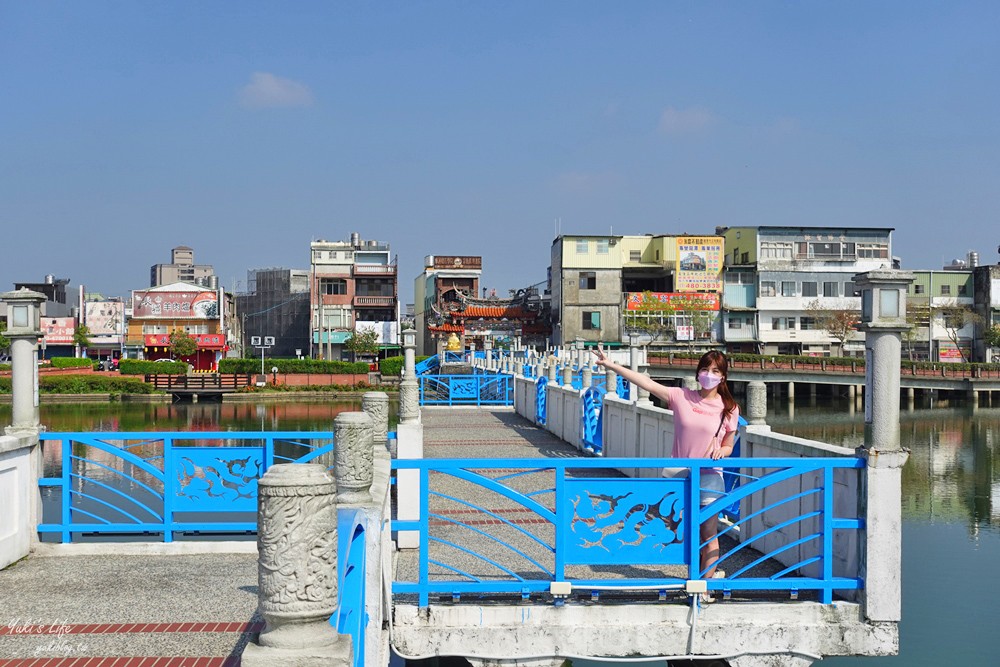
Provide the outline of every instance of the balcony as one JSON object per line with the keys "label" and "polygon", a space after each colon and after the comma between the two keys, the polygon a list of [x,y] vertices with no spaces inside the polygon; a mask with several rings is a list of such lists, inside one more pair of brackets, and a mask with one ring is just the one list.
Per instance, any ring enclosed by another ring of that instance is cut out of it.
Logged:
{"label": "balcony", "polygon": [[355,296],[353,300],[353,307],[392,308],[396,306],[396,298],[392,296]]}
{"label": "balcony", "polygon": [[356,264],[352,268],[353,276],[395,276],[397,273],[397,267],[394,265],[357,264]]}

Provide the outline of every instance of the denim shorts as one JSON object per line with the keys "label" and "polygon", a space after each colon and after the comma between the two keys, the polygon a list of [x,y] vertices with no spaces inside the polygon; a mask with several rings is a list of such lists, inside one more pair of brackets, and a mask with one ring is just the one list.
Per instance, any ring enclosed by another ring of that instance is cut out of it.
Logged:
{"label": "denim shorts", "polygon": [[724,483],[722,473],[715,471],[709,471],[700,476],[700,501],[701,507],[705,507],[724,495],[725,495]]}

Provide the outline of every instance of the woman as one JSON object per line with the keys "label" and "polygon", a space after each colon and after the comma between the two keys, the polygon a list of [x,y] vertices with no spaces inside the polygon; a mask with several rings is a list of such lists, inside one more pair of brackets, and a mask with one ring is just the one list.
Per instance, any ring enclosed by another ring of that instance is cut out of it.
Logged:
{"label": "woman", "polygon": [[[728,362],[723,352],[709,351],[700,358],[696,371],[700,390],[663,386],[645,375],[608,360],[600,343],[595,352],[598,366],[603,366],[660,399],[674,414],[674,441],[671,455],[676,458],[709,458],[717,460],[731,455],[734,446],[739,414],[739,409],[727,385]],[[700,527],[701,544],[700,565],[705,577],[710,578],[714,575],[719,555],[717,532],[717,514],[713,513]],[[722,471],[718,468],[702,468],[699,486],[701,490],[701,506],[704,507],[724,495]]]}

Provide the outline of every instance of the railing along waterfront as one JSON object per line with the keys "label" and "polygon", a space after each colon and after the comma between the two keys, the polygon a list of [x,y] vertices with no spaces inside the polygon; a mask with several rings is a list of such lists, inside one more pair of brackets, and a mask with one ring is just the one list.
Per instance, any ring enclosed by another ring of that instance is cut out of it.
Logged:
{"label": "railing along waterfront", "polygon": [[474,405],[478,406],[489,405],[513,405],[513,377],[509,375],[497,374],[495,375],[418,375],[419,387],[419,400],[421,405]]}
{"label": "railing along waterfront", "polygon": [[[174,532],[242,533],[256,531],[257,481],[273,463],[308,462],[333,451],[333,432],[222,432],[127,432],[41,433],[40,437],[47,466],[59,463],[59,476],[40,478],[39,487],[59,493],[59,520],[44,520],[38,527],[39,533],[59,533],[63,542],[71,542],[73,533],[118,534],[162,533],[164,542],[172,542]],[[51,453],[56,442],[61,447],[58,456]]]}
{"label": "railing along waterfront", "polygon": [[[815,591],[819,602],[832,603],[834,592],[864,588],[863,578],[835,575],[834,532],[864,530],[863,521],[856,510],[846,517],[834,515],[835,495],[852,486],[841,479],[865,467],[861,458],[765,458],[750,460],[724,460],[627,458],[550,460],[527,459],[497,460],[466,459],[393,460],[393,470],[419,470],[421,488],[419,521],[393,521],[393,530],[419,530],[419,566],[415,579],[394,581],[394,594],[417,594],[421,608],[428,606],[431,596],[522,596],[550,592],[553,582],[564,582],[596,598],[603,589],[659,591],[660,596],[706,574],[699,566],[699,525],[707,518],[754,494],[760,500],[754,512],[729,526],[719,526],[722,536],[750,521],[763,522],[769,527],[722,554],[718,566],[726,571],[724,578],[708,580],[708,589],[725,594],[782,593],[797,597],[802,591]],[[701,470],[721,466],[742,483],[706,507],[699,507],[699,488],[689,480],[701,478]],[[657,477],[633,478],[609,475],[607,468],[655,469]],[[657,474],[665,466],[687,468],[688,477],[664,479]],[[799,538],[773,546],[775,533],[796,532]],[[620,577],[606,577],[608,566],[629,566]],[[785,565],[775,565],[770,559],[783,553]],[[796,553],[795,561],[788,564],[788,553]]]}
{"label": "railing along waterfront", "polygon": [[[833,361],[828,361],[821,357],[806,361],[775,356],[764,356],[757,359],[749,360],[730,357],[728,363],[730,370],[769,371],[794,373],[803,371],[865,375],[865,363],[861,357],[855,361],[844,361],[840,359]],[[911,362],[901,359],[900,376],[935,377],[962,379],[1000,379],[1000,364],[965,364],[942,362]],[[648,365],[653,366],[696,368],[699,358],[681,357],[651,353],[648,357]]]}

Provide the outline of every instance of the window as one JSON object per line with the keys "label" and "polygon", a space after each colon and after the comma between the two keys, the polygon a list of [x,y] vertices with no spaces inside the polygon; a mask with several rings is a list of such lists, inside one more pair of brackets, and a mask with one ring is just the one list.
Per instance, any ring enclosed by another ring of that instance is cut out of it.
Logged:
{"label": "window", "polygon": [[783,297],[792,297],[796,296],[796,283],[793,281],[781,281],[781,293]]}
{"label": "window", "polygon": [[584,311],[582,314],[582,329],[587,330],[600,330],[600,311]]}
{"label": "window", "polygon": [[802,297],[814,297],[818,296],[817,286],[818,287],[817,282],[802,282]]}
{"label": "window", "polygon": [[741,256],[741,264],[745,264],[749,263],[749,253],[747,252],[743,252]]}
{"label": "window", "polygon": [[765,297],[772,297],[776,295],[776,285],[774,281],[761,281],[761,288],[760,296]]}
{"label": "window", "polygon": [[804,316],[799,318],[799,328],[802,330],[815,330],[819,328],[818,325],[817,318]]}
{"label": "window", "polygon": [[772,319],[772,330],[784,330],[795,329],[795,317],[777,317]]}
{"label": "window", "polygon": [[596,241],[597,251],[598,254],[609,254],[609,243],[608,239],[599,239]]}
{"label": "window", "polygon": [[629,258],[630,262],[641,262],[641,254],[642,254],[640,250],[631,250]]}
{"label": "window", "polygon": [[856,244],[857,252],[857,257],[860,259],[884,259],[888,258],[888,247],[884,244],[865,244],[859,243]]}
{"label": "window", "polygon": [[343,295],[347,294],[347,281],[344,279],[338,279],[320,278],[319,285],[320,294],[327,295]]}
{"label": "window", "polygon": [[924,294],[925,292],[925,285],[915,284],[914,287],[914,294]]}
{"label": "window", "polygon": [[853,281],[849,281],[844,283],[844,290],[843,294],[845,297],[848,296],[858,297],[862,294],[860,290]]}
{"label": "window", "polygon": [[823,297],[836,297],[840,296],[839,291],[839,283],[835,282],[823,282]]}
{"label": "window", "polygon": [[576,239],[576,254],[585,254],[589,252],[589,241],[586,239]]}
{"label": "window", "polygon": [[729,329],[743,329],[743,317],[733,317],[729,323]]}
{"label": "window", "polygon": [[732,271],[725,274],[725,280],[726,284],[731,284],[735,285],[744,284],[748,285],[753,283],[753,274],[748,272],[736,271]]}
{"label": "window", "polygon": [[738,261],[739,253],[739,249],[734,247],[733,251],[732,258],[733,256],[732,263],[736,264]]}
{"label": "window", "polygon": [[841,256],[841,244],[838,242],[811,242],[809,245],[809,256],[819,259],[839,259]]}
{"label": "window", "polygon": [[959,286],[958,291],[958,295],[961,296],[966,296],[968,295],[967,284],[963,284]]}
{"label": "window", "polygon": [[761,242],[761,260],[782,259],[792,260],[792,251],[793,247],[791,243]]}
{"label": "window", "polygon": [[579,289],[596,289],[596,272],[579,272]]}
{"label": "window", "polygon": [[941,285],[940,288],[940,294],[943,296],[950,296],[951,294],[951,286],[949,285]]}

